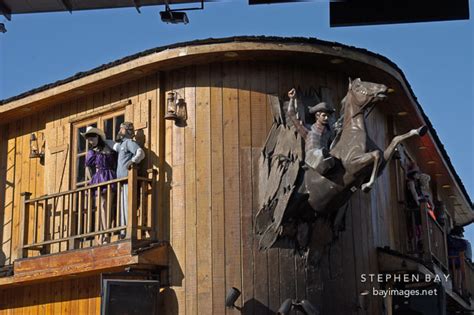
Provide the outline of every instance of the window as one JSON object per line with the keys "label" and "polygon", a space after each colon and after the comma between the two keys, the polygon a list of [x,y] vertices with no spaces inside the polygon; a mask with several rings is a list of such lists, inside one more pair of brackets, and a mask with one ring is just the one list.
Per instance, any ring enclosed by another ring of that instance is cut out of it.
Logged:
{"label": "window", "polygon": [[115,140],[121,124],[124,120],[124,110],[121,111],[75,123],[72,128],[73,132],[72,159],[72,187],[77,188],[86,185],[89,180],[86,176],[85,164],[86,154],[89,149],[88,144],[84,137],[81,134],[86,132],[87,127],[95,127],[101,129],[105,132],[107,139]]}

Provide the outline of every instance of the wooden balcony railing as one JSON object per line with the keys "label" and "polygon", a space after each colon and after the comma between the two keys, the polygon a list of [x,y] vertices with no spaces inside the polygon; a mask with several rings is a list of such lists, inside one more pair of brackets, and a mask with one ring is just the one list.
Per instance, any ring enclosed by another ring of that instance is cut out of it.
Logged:
{"label": "wooden balcony railing", "polygon": [[427,226],[428,238],[426,242],[424,242],[428,244],[427,252],[428,250],[432,258],[443,267],[446,272],[448,269],[447,242],[447,237],[445,231],[441,225],[429,215],[426,213],[426,220]]}
{"label": "wooden balcony railing", "polygon": [[[412,237],[408,239],[408,249],[407,254],[415,255],[426,260],[424,261],[434,262],[444,269],[444,271],[448,272],[447,240],[447,236],[443,227],[435,220],[430,216],[426,210],[420,209],[421,213],[417,213],[417,211],[411,210],[407,212],[410,230],[408,234]],[[415,221],[415,215],[421,215],[421,225],[417,227]]]}
{"label": "wooden balcony railing", "polygon": [[[29,192],[22,193],[21,231],[18,257],[22,258],[65,251],[97,245],[118,240],[122,238],[130,239],[132,243],[138,240],[153,240],[156,236],[156,214],[155,199],[153,195],[156,191],[156,170],[148,171],[148,178],[138,176],[137,169],[133,168],[125,178],[118,179],[32,199]],[[120,215],[126,208],[128,219],[126,224],[121,222]],[[128,201],[125,208],[122,200]],[[127,198],[121,198],[121,194],[126,194]],[[105,202],[104,210],[99,206]]]}
{"label": "wooden balcony railing", "polygon": [[449,256],[449,267],[454,291],[464,298],[468,301],[474,297],[474,268],[473,264],[469,260],[464,257],[464,252],[460,252],[459,256]]}

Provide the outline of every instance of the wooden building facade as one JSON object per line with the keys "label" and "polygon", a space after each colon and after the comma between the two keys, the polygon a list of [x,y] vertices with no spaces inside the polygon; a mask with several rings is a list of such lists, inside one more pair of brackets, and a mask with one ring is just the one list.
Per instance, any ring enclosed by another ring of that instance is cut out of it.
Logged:
{"label": "wooden building facade", "polygon": [[[159,279],[158,314],[274,314],[286,298],[310,300],[323,314],[397,314],[397,299],[374,296],[372,289],[390,288],[390,283],[362,281],[360,275],[393,273],[451,275],[447,246],[448,226],[470,224],[474,218],[472,203],[428,119],[424,114],[401,70],[384,57],[345,45],[309,39],[243,37],[185,43],[147,51],[3,101],[0,107],[0,237],[1,241],[0,314],[100,314],[104,277],[142,279]],[[423,172],[431,176],[431,188],[434,199],[445,204],[443,214],[447,219],[444,226],[429,216],[422,215],[423,250],[413,246],[409,230],[410,215],[405,206],[405,175],[401,160],[392,161],[369,194],[357,191],[349,202],[344,229],[323,256],[319,267],[307,266],[304,257],[292,249],[277,248],[259,252],[253,225],[258,206],[259,158],[272,122],[268,96],[277,95],[283,98],[292,87],[315,92],[337,109],[347,90],[347,77],[385,84],[396,91],[388,100],[376,106],[368,119],[368,132],[380,147],[385,148],[393,137],[425,123],[430,127],[428,136],[406,142],[402,153],[415,161]],[[126,178],[104,184],[108,190],[128,182],[130,223],[122,227],[116,225],[115,198],[110,195],[106,230],[112,235],[111,244],[99,245],[94,241],[100,233],[98,213],[95,209],[94,191],[101,188],[87,186],[83,166],[86,147],[80,133],[88,126],[98,126],[112,139],[123,120],[134,122],[137,140],[146,151],[146,160]],[[441,294],[428,301],[440,313],[474,310],[474,270],[469,261],[462,259],[463,275],[439,285]],[[185,104],[187,118],[179,123],[165,119],[169,91]],[[224,307],[226,293],[232,286],[243,292],[233,309]],[[127,229],[127,238],[120,241],[114,232]]]}

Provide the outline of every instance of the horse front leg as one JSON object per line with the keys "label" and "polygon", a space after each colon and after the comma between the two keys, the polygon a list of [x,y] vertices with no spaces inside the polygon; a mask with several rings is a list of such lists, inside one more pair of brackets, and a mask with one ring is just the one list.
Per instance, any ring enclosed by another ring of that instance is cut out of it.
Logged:
{"label": "horse front leg", "polygon": [[369,152],[364,155],[368,158],[367,162],[368,161],[372,162],[373,164],[372,172],[369,181],[361,186],[362,191],[366,193],[370,191],[374,184],[378,173],[379,165],[380,167],[381,155],[381,151],[375,150],[376,151]]}
{"label": "horse front leg", "polygon": [[391,159],[394,153],[397,146],[403,141],[409,138],[418,135],[416,136],[421,136],[425,135],[427,131],[427,126],[423,126],[417,129],[413,129],[406,133],[398,136],[395,136],[392,140],[389,146],[385,149],[384,154],[384,160],[387,162]]}

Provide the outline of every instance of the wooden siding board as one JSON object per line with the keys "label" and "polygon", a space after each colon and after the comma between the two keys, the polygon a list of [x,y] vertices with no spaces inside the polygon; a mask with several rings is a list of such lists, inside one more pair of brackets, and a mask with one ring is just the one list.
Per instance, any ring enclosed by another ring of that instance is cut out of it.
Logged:
{"label": "wooden siding board", "polygon": [[225,275],[225,232],[224,209],[224,184],[223,127],[223,89],[222,64],[219,63],[210,65],[210,111],[211,145],[211,192],[212,196],[211,205],[212,209],[211,224],[212,229],[211,233],[212,237],[211,243],[212,249],[212,301],[213,313],[219,314],[224,308],[225,292],[226,288]]}
{"label": "wooden siding board", "polygon": [[[223,146],[224,158],[224,200],[225,240],[226,291],[232,287],[241,287],[241,250],[240,219],[241,215],[240,210],[239,155],[239,125],[238,92],[238,73],[237,75],[238,64],[234,62],[230,62],[223,65],[223,133],[224,144]],[[234,309],[226,309],[226,314],[232,314],[238,311]],[[241,297],[240,297],[237,303],[241,303]]]}
{"label": "wooden siding board", "polygon": [[182,280],[179,279],[182,274],[176,252],[176,244],[173,240],[174,226],[178,224],[174,219],[174,209],[173,202],[175,190],[172,185],[175,177],[173,162],[173,157],[174,139],[173,128],[174,122],[170,120],[164,120],[164,116],[167,109],[166,98],[168,93],[172,88],[171,75],[164,72],[158,74],[159,78],[157,82],[160,91],[157,91],[159,100],[158,117],[160,125],[157,132],[160,132],[159,144],[160,150],[160,166],[159,177],[160,183],[159,187],[160,191],[159,198],[160,205],[163,212],[163,222],[160,226],[163,230],[158,234],[162,239],[170,241],[172,247],[170,248],[169,271],[167,280],[171,286],[169,290],[165,290],[163,301],[165,314],[178,314],[178,310],[177,291],[182,290],[177,286],[181,286]]}
{"label": "wooden siding board", "polygon": [[5,177],[6,181],[5,186],[5,197],[3,206],[2,243],[2,250],[5,255],[5,264],[10,264],[13,262],[12,257],[12,247],[13,215],[15,199],[15,181],[16,183],[15,175],[17,170],[15,162],[17,147],[17,140],[13,132],[15,128],[15,124],[9,124],[6,130],[8,139],[7,146],[7,153]]}
{"label": "wooden siding board", "polygon": [[[0,130],[0,240],[0,244],[4,244],[4,239],[3,235],[5,222],[4,222],[6,206],[6,202],[5,198],[7,186],[6,185],[7,169],[8,147],[8,139],[7,135],[8,131],[8,127]],[[3,245],[0,249],[0,265],[5,265],[6,256],[3,252]]]}
{"label": "wooden siding board", "polygon": [[[259,196],[259,192],[258,187],[259,183],[258,174],[261,151],[267,135],[266,123],[261,123],[266,120],[267,108],[265,90],[265,70],[263,65],[253,62],[250,65],[251,70],[249,75],[251,90],[250,96],[251,110],[251,124],[252,136],[251,140],[252,148],[252,171],[254,176],[252,176],[252,190],[255,197]],[[253,240],[254,268],[253,272],[254,282],[254,313],[262,312],[266,314],[267,310],[259,310],[257,307],[262,304],[267,306],[269,301],[268,282],[268,253],[259,250],[258,239],[254,237]],[[259,198],[253,198],[252,203],[252,217],[254,219],[259,207]]]}
{"label": "wooden siding board", "polygon": [[73,279],[71,280],[70,281],[70,291],[71,289],[70,298],[70,308],[69,310],[70,314],[79,314],[79,297],[80,299],[79,290],[79,286],[80,280],[78,279]]}
{"label": "wooden siding board", "polygon": [[[296,297],[296,285],[295,281],[296,277],[295,270],[295,259],[294,250],[290,249],[279,249],[280,277],[280,283],[284,284],[286,285],[280,285],[280,304],[286,299]],[[286,94],[289,90],[295,86],[293,68],[291,64],[281,63],[278,68],[279,74],[279,89],[282,96],[287,97]]]}
{"label": "wooden siding board", "polygon": [[126,106],[125,113],[125,120],[133,122],[134,124],[138,124],[136,119],[140,117],[135,117],[135,107],[138,102],[138,97],[139,91],[138,80],[134,80],[129,82],[128,82],[126,90],[128,97],[131,101],[130,105]]}
{"label": "wooden siding board", "polygon": [[[306,293],[305,258],[300,254],[298,253],[294,255],[295,267],[295,297],[299,300],[306,299]],[[304,90],[308,89],[305,73],[303,73],[303,67],[299,64],[294,64],[292,68],[293,76],[294,86],[299,87]],[[267,85],[270,84],[268,78],[267,80]],[[267,125],[268,130],[272,125]],[[268,85],[267,90],[268,92]],[[270,264],[269,267],[270,270]]]}
{"label": "wooden siding board", "polygon": [[[27,117],[21,121],[21,127],[22,135],[21,133],[22,142],[21,151],[22,149],[21,161],[22,165],[20,183],[19,187],[20,192],[29,192],[30,186],[29,179],[30,165],[29,150],[29,146],[30,134],[28,133],[31,129],[31,117]],[[15,228],[17,240],[14,244],[15,244],[14,251],[19,253],[20,247],[20,233],[23,233],[24,229],[20,226],[21,222],[18,220],[15,225]],[[22,208],[21,202],[17,203],[18,215],[18,219],[24,214],[21,214]]]}
{"label": "wooden siding board", "polygon": [[88,279],[91,277],[86,277],[88,278],[81,278],[78,287],[78,293],[80,298],[79,303],[78,310],[78,314],[90,314],[89,311],[89,307],[88,298],[89,294],[88,287]]}
{"label": "wooden siding board", "polygon": [[210,188],[211,184],[211,161],[209,157],[211,152],[210,143],[210,90],[209,86],[210,80],[209,65],[205,65],[196,67],[196,161],[196,165],[197,225],[196,229],[197,245],[197,260],[198,306],[197,310],[198,314],[212,314],[212,308],[212,292],[212,245],[211,240],[212,236],[211,203],[212,196]]}
{"label": "wooden siding board", "polygon": [[185,190],[186,200],[185,204],[186,214],[186,234],[185,238],[186,242],[186,266],[185,270],[186,280],[186,314],[197,314],[197,266],[196,251],[197,241],[196,226],[197,220],[196,213],[196,167],[195,163],[196,155],[196,87],[195,89],[196,81],[195,67],[187,67],[185,70],[185,83],[184,98],[187,105],[188,116],[187,125],[184,130],[185,162]]}
{"label": "wooden siding board", "polygon": [[239,92],[238,96],[239,108],[239,118],[240,164],[240,176],[241,190],[240,194],[241,220],[241,252],[242,280],[241,288],[242,296],[242,303],[247,306],[246,310],[249,314],[253,313],[252,303],[250,302],[254,296],[254,285],[253,272],[254,268],[253,253],[253,230],[252,201],[254,197],[252,190],[252,175],[251,124],[250,91],[249,66],[247,62],[239,62],[238,76]]}
{"label": "wooden siding board", "polygon": [[[279,253],[279,249],[272,249],[267,252],[268,260],[268,307],[272,312],[276,312],[279,308],[281,304],[280,299],[280,289],[279,276],[275,276],[280,274]],[[265,89],[267,95],[279,95],[279,74],[278,67],[273,63],[265,63]],[[266,115],[267,115],[266,124],[266,132],[268,133],[273,123],[273,115],[267,100],[266,106],[267,110]],[[258,183],[259,169],[257,168],[252,170],[253,172],[253,176],[256,177]],[[259,200],[257,194],[254,199]],[[258,206],[254,210],[258,210]]]}
{"label": "wooden siding board", "polygon": [[[172,133],[172,167],[173,172],[172,181],[172,210],[171,243],[173,247],[176,260],[171,269],[172,283],[175,287],[175,292],[179,307],[179,314],[186,314],[186,293],[187,279],[183,279],[186,266],[186,215],[185,200],[186,196],[185,187],[185,164],[184,128],[172,123],[173,132]],[[170,83],[173,91],[180,95],[184,95],[184,82],[185,79],[183,71],[177,71],[172,74]]]}
{"label": "wooden siding board", "polygon": [[164,115],[166,108],[166,101],[165,74],[162,72],[157,72],[153,83],[156,89],[155,102],[152,106],[151,129],[152,145],[151,149],[153,153],[153,158],[152,163],[154,169],[158,169],[158,191],[156,203],[158,205],[157,216],[158,239],[169,240],[170,228],[169,226],[171,221],[170,212],[170,189],[168,181],[170,177],[170,158],[168,154],[170,154],[171,132],[171,126],[169,121],[164,121]]}

